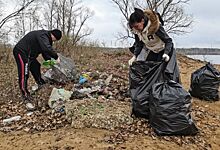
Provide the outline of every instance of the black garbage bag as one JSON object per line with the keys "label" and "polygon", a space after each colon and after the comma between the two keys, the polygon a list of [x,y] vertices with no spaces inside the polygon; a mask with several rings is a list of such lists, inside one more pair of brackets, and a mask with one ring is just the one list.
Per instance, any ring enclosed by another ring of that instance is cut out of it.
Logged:
{"label": "black garbage bag", "polygon": [[210,100],[219,100],[219,96],[218,92],[220,81],[220,74],[218,70],[214,68],[214,66],[209,63],[192,73],[191,78],[191,82],[190,89],[189,91],[192,96],[195,97],[205,100],[209,101]]}
{"label": "black garbage bag", "polygon": [[132,101],[132,115],[133,113],[136,117],[149,118],[149,92],[151,88],[151,87],[157,80],[160,75],[160,71],[162,68],[162,63],[160,62],[144,62],[138,61],[140,62],[134,62],[132,66],[130,68],[129,81],[130,79],[130,93]]}
{"label": "black garbage bag", "polygon": [[132,114],[136,117],[147,118],[148,120],[149,116],[149,91],[150,91],[153,84],[159,81],[163,81],[165,79],[164,78],[173,80],[177,82],[180,82],[179,70],[176,59],[176,54],[174,50],[169,62],[168,63],[164,62],[148,61],[140,61],[134,62],[130,68],[129,76],[130,88],[129,88],[132,101]]}
{"label": "black garbage bag", "polygon": [[178,83],[174,81],[170,80],[169,81],[159,82],[154,84],[150,93],[150,99],[149,103],[150,113],[150,123],[155,132],[159,135],[195,135],[198,131],[193,121],[190,113],[191,105],[191,97],[189,93]]}

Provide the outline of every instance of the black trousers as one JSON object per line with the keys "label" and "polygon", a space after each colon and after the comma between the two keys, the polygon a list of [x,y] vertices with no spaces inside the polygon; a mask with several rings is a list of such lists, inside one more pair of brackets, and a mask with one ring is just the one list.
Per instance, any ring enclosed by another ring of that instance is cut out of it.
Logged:
{"label": "black trousers", "polygon": [[27,83],[28,85],[29,71],[29,69],[34,78],[37,84],[43,84],[46,82],[41,78],[41,74],[40,69],[41,65],[37,60],[36,58],[32,59],[31,59],[27,56],[28,55],[22,52],[22,51],[15,47],[13,50],[13,54],[17,64],[18,74],[19,81],[19,85],[21,92],[23,96],[27,96],[31,93],[29,93]]}

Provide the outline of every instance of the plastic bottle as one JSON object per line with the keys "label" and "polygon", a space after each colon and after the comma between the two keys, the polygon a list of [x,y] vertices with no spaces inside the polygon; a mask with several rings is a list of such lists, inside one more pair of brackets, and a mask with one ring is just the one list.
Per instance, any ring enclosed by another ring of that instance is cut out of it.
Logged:
{"label": "plastic bottle", "polygon": [[88,79],[82,76],[80,76],[79,83],[80,84],[82,84],[86,82],[87,80]]}
{"label": "plastic bottle", "polygon": [[16,116],[9,118],[3,120],[4,125],[5,124],[10,123],[13,121],[17,121],[21,119],[21,116],[17,115],[19,116]]}
{"label": "plastic bottle", "polygon": [[88,81],[89,80],[91,80],[91,77],[87,74],[83,74],[80,76],[79,83],[80,84],[82,84]]}

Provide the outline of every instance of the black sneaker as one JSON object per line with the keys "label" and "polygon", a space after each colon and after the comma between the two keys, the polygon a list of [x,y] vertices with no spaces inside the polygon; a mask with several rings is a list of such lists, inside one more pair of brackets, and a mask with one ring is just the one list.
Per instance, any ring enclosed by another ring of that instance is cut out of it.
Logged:
{"label": "black sneaker", "polygon": [[40,78],[38,82],[37,80],[37,84],[39,85],[42,85],[46,84],[46,83],[44,79]]}
{"label": "black sneaker", "polygon": [[38,84],[38,90],[42,89],[46,84],[47,83],[42,83],[44,84]]}

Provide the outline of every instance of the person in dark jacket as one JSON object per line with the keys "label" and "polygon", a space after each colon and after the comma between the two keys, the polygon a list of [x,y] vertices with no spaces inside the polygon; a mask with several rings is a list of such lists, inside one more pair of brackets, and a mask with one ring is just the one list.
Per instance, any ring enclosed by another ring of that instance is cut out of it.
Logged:
{"label": "person in dark jacket", "polygon": [[62,32],[57,29],[53,29],[55,30],[40,30],[32,31],[25,35],[15,46],[13,50],[13,54],[17,64],[19,81],[19,86],[24,100],[28,109],[34,109],[34,105],[31,102],[30,96],[30,92],[28,91],[27,84],[29,76],[29,69],[39,87],[46,83],[45,82],[41,77],[40,64],[37,60],[38,55],[42,53],[42,57],[46,60],[53,58],[58,62],[60,61],[57,54],[53,48],[52,45],[54,41],[60,40],[62,36]]}
{"label": "person in dark jacket", "polygon": [[[133,56],[128,62],[130,66],[129,78],[130,88],[130,94],[132,102],[132,116],[138,117],[149,118],[149,107],[151,88],[153,84],[159,81],[172,80],[178,82],[180,82],[179,70],[176,59],[176,55],[173,44],[172,40],[165,31],[163,27],[163,21],[157,13],[151,10],[147,9],[143,11],[141,9],[135,8],[135,10],[130,16],[129,20],[128,25],[132,32],[135,36],[135,44],[129,49],[133,54]],[[139,61],[138,63],[134,63],[135,61]],[[160,67],[157,67],[159,63]]]}
{"label": "person in dark jacket", "polygon": [[128,24],[131,30],[131,32],[133,32],[135,36],[135,40],[134,45],[130,48],[129,48],[132,53],[133,53],[133,57],[128,61],[129,65],[131,66],[134,61],[155,61],[159,62],[164,61],[166,62],[166,66],[164,72],[169,79],[176,81],[176,82],[181,83],[180,75],[179,73],[179,69],[176,57],[176,52],[172,40],[166,32],[163,27],[164,23],[160,15],[157,13],[151,10],[147,9],[143,11],[141,9],[135,8],[135,10],[130,16]]}
{"label": "person in dark jacket", "polygon": [[165,31],[160,20],[162,19],[157,15],[154,11],[147,9],[143,11],[141,9],[135,8],[135,10],[130,16],[128,24],[132,32],[134,33],[135,37],[135,42],[133,48],[130,49],[134,55],[129,61],[129,65],[132,65],[133,62],[137,60],[157,61],[161,61],[163,59],[167,62],[168,62],[172,53],[173,49],[173,44],[172,40]]}

